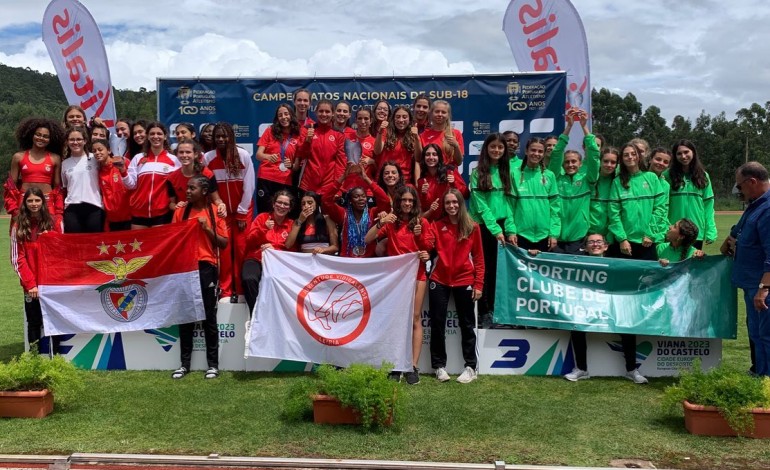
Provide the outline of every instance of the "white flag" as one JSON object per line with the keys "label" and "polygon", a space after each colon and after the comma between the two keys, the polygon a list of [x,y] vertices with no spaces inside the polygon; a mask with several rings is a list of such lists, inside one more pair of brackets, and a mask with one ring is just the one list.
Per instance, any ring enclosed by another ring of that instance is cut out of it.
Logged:
{"label": "white flag", "polygon": [[415,283],[419,261],[416,253],[386,258],[359,259],[266,250],[263,256],[263,269],[259,296],[252,319],[246,355],[252,356],[330,364],[345,367],[352,363],[367,363],[378,367],[384,361],[395,364],[394,369],[404,371],[412,369],[411,341]]}

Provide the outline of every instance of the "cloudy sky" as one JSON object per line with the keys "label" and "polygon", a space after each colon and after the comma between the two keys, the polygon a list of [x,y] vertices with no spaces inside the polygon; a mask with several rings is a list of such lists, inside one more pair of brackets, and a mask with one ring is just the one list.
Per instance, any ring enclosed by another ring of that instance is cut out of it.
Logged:
{"label": "cloudy sky", "polygon": [[[371,1],[229,0],[123,1],[81,0],[99,23],[106,45],[114,86],[121,89],[155,88],[155,77],[236,77],[390,75],[424,75],[517,72],[502,26],[507,0],[376,2]],[[758,0],[650,0],[646,1],[572,0],[584,22],[589,46],[592,87],[604,87],[622,95],[631,91],[644,106],[657,105],[669,122],[677,113],[695,119],[702,109],[711,114],[725,110],[730,118],[740,108],[770,100],[770,2]],[[3,15],[0,19],[0,64],[54,72],[41,38],[41,23],[47,0],[2,0]]]}

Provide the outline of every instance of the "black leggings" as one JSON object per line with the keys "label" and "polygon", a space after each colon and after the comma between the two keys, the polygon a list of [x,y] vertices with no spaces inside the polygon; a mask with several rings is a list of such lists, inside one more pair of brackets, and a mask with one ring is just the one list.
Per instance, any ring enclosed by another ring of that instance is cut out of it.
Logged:
{"label": "black leggings", "polygon": [[65,233],[96,233],[104,231],[105,213],[103,209],[88,203],[81,203],[77,204],[70,204],[65,208],[63,218]]}
{"label": "black leggings", "polygon": [[[43,322],[41,306],[39,299],[33,299],[25,296],[25,302],[24,306],[27,323],[27,338],[30,348],[35,347],[40,351],[42,337]],[[59,354],[60,336],[51,336],[49,346],[54,354]]]}
{"label": "black leggings", "polygon": [[[575,355],[576,367],[584,371],[588,370],[586,357],[587,349],[586,333],[579,331],[571,331],[571,338]],[[636,335],[630,334],[620,334],[623,353],[625,361],[626,372],[633,371],[636,367]]]}
{"label": "black leggings", "polygon": [[249,310],[249,316],[252,316],[259,292],[259,285],[262,273],[262,266],[260,262],[254,259],[246,259],[243,264],[242,273],[242,283],[244,294]]}
{"label": "black leggings", "polygon": [[462,352],[466,367],[476,369],[477,361],[475,349],[476,345],[476,336],[474,330],[474,307],[472,297],[473,291],[471,286],[462,286],[450,287],[430,280],[429,285],[429,302],[431,337],[430,341],[431,365],[434,369],[446,366],[447,357],[445,336],[447,316],[447,308],[450,296],[454,296],[455,303],[461,335],[461,342]]}
{"label": "black leggings", "polygon": [[[206,354],[208,367],[218,368],[218,360],[219,338],[217,319],[217,300],[216,289],[218,277],[217,267],[207,262],[199,262],[199,272],[204,309],[206,316],[202,323],[206,347]],[[181,365],[190,371],[193,346],[193,337],[195,322],[179,325]]]}
{"label": "black leggings", "polygon": [[526,250],[534,249],[538,250],[542,252],[548,252],[549,250],[548,246],[549,242],[549,238],[547,237],[539,241],[535,242],[521,236],[517,236],[517,244],[519,248]]}
{"label": "black leggings", "polygon": [[[499,242],[491,233],[484,224],[479,224],[482,241],[482,246],[485,266],[484,283],[481,297],[478,302],[478,319],[480,328],[487,328],[491,326],[494,307],[496,275],[497,261],[497,253]],[[501,230],[503,230],[503,219],[497,221]]]}
{"label": "black leggings", "polygon": [[652,243],[649,247],[644,247],[641,243],[629,242],[631,246],[631,255],[626,255],[622,253],[619,254],[618,258],[632,259],[639,260],[657,261],[656,243]]}

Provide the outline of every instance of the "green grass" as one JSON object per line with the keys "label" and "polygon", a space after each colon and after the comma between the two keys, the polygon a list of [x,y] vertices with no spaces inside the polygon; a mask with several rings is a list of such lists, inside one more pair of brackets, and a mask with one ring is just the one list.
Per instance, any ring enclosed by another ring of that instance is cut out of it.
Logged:
{"label": "green grass", "polygon": [[[322,427],[311,424],[287,424],[280,419],[280,404],[296,374],[224,372],[218,381],[206,381],[197,372],[178,382],[170,380],[168,372],[116,371],[86,371],[87,388],[78,401],[43,420],[0,420],[0,453],[65,453],[76,452],[152,453],[204,455],[214,451],[224,455],[382,459],[481,462],[503,459],[508,463],[531,464],[608,466],[613,458],[638,458],[652,460],[659,467],[717,468],[770,461],[770,447],[764,441],[734,438],[707,438],[692,436],[685,431],[682,418],[664,415],[660,405],[663,389],[672,379],[651,379],[649,386],[639,386],[621,378],[595,378],[575,384],[553,377],[483,376],[467,387],[453,382],[441,385],[426,375],[419,386],[406,388],[410,398],[402,429],[370,434],[353,427]],[[0,274],[0,360],[22,351],[22,295],[15,275],[7,263]],[[749,360],[743,307],[739,313],[738,340],[723,341],[723,360],[747,368]],[[738,216],[719,216],[720,236],[725,235]],[[0,250],[8,250],[7,237],[1,237]],[[0,229],[7,234],[7,220],[1,220]],[[719,246],[711,246],[706,250],[714,254]]]}

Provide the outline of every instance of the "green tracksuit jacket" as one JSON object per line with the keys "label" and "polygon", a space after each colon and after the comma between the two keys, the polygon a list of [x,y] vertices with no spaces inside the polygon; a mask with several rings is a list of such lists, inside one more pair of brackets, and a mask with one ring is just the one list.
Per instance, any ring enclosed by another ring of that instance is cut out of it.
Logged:
{"label": "green tracksuit jacket", "polygon": [[525,238],[533,242],[538,242],[548,237],[558,238],[561,232],[560,209],[560,203],[555,175],[550,170],[538,168],[532,169],[526,166],[522,170],[520,165],[515,165],[511,171],[512,184],[515,188],[511,210],[517,235]]}
{"label": "green tracksuit jacket", "polygon": [[[715,241],[718,235],[715,223],[714,204],[714,195],[709,175],[706,174],[707,186],[702,189],[696,187],[688,176],[683,177],[683,184],[678,190],[670,189],[670,200],[668,212],[668,220],[672,224],[683,218],[687,218],[694,222],[699,230],[697,240]],[[665,171],[664,175],[670,184],[669,173]]]}
{"label": "green tracksuit jacket", "polygon": [[616,176],[613,183],[609,208],[610,231],[618,242],[627,241],[635,243],[642,243],[644,237],[650,238],[653,242],[660,239],[659,232],[664,225],[666,217],[663,189],[658,177],[652,172],[639,171],[630,177],[629,188],[622,187],[620,175]]}
{"label": "green tracksuit jacket", "polygon": [[549,169],[557,175],[557,183],[561,205],[560,211],[561,231],[558,241],[571,242],[581,240],[587,235],[590,225],[590,212],[591,200],[599,173],[600,151],[592,134],[587,134],[584,138],[586,153],[583,163],[576,174],[569,176],[565,174],[562,166],[565,148],[569,141],[569,136],[561,134],[558,142],[552,151]]}
{"label": "green tracksuit jacket", "polygon": [[[677,249],[673,247],[667,242],[656,245],[656,250],[658,259],[666,259],[670,262],[677,262],[682,261],[681,256],[681,249]],[[687,259],[693,256],[696,250],[692,245],[687,251],[686,259]]]}
{"label": "green tracksuit jacket", "polygon": [[502,232],[497,220],[504,219],[504,235],[516,234],[516,232],[511,211],[511,202],[512,196],[504,193],[503,186],[500,177],[499,169],[496,165],[490,167],[490,172],[493,189],[489,191],[480,191],[478,188],[478,176],[476,168],[473,170],[470,180],[470,194],[469,212],[471,216],[477,223],[482,224],[489,230],[492,235],[496,236]]}

